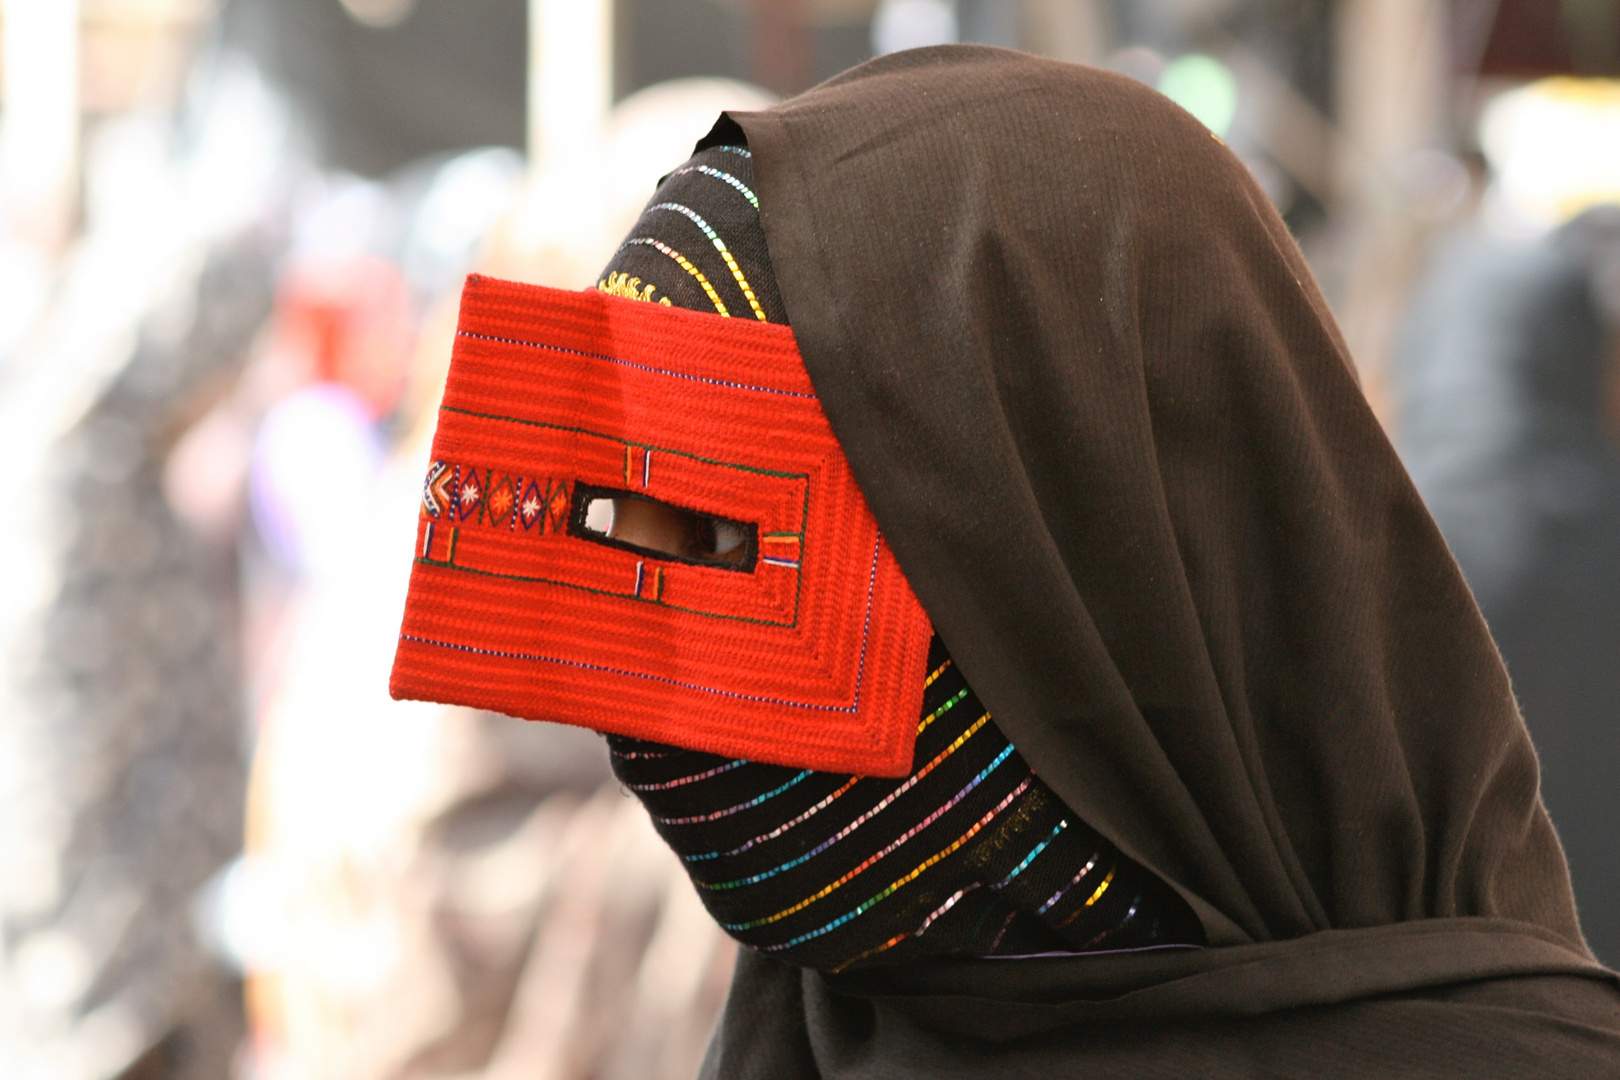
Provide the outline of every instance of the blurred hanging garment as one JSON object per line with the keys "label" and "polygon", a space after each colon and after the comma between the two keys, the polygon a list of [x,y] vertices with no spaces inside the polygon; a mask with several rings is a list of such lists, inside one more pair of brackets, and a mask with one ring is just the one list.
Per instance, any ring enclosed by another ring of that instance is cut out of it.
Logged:
{"label": "blurred hanging garment", "polygon": [[1504,659],[1542,764],[1542,792],[1569,859],[1584,933],[1600,960],[1620,963],[1620,789],[1612,778],[1620,763],[1620,472],[1611,408],[1616,380],[1614,321],[1620,290],[1620,206],[1592,210],[1558,231],[1538,240],[1506,239],[1479,228],[1450,240],[1435,256],[1417,292],[1395,359],[1400,398],[1399,449],[1482,607]]}
{"label": "blurred hanging garment", "polygon": [[[211,956],[193,920],[208,881],[240,849],[245,770],[235,537],[193,529],[165,496],[165,461],[176,434],[234,377],[269,305],[269,264],[262,251],[247,243],[216,251],[200,276],[183,278],[106,386],[75,388],[91,398],[82,419],[50,440],[38,473],[19,465],[14,496],[25,506],[40,500],[44,558],[27,573],[45,591],[8,663],[8,701],[0,724],[0,924],[8,967],[0,969],[0,1075],[96,1080],[143,1068],[180,1080],[224,1076],[242,1038],[240,982]],[[199,312],[174,335],[154,324]],[[27,604],[27,589],[14,589],[9,604]]]}

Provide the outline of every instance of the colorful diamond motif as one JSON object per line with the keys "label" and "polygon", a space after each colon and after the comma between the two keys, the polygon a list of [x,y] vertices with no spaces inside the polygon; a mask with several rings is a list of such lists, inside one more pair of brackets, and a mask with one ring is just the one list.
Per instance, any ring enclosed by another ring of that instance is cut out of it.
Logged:
{"label": "colorful diamond motif", "polygon": [[571,509],[570,485],[564,481],[558,483],[553,490],[548,481],[547,508],[550,521],[549,528],[553,531],[561,531],[566,528],[567,522]]}
{"label": "colorful diamond motif", "polygon": [[497,526],[507,524],[507,519],[519,499],[511,477],[506,476],[490,490],[486,498],[489,524]]}
{"label": "colorful diamond motif", "polygon": [[470,517],[479,509],[484,497],[484,491],[481,479],[475,469],[469,469],[461,481],[457,494],[457,508],[461,521]]}
{"label": "colorful diamond motif", "polygon": [[523,496],[518,506],[518,517],[526,531],[530,529],[542,518],[546,505],[546,500],[535,482],[531,481],[527,485]]}

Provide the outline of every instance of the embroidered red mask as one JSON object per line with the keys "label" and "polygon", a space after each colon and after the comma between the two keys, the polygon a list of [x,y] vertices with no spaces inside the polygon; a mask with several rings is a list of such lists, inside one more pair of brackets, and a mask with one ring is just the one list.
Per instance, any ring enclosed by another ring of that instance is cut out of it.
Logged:
{"label": "embroidered red mask", "polygon": [[[569,723],[745,759],[833,772],[903,777],[910,769],[931,627],[868,509],[817,400],[789,327],[474,276],[468,281],[418,523],[415,562],[391,684],[392,696],[474,706],[527,718]],[[707,557],[660,552],[609,535],[599,511],[642,502],[709,528]]]}

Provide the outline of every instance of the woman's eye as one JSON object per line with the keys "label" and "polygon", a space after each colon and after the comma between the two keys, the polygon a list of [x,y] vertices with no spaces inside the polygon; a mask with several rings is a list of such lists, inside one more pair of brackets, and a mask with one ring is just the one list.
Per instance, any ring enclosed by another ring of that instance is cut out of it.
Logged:
{"label": "woman's eye", "polygon": [[737,552],[739,556],[746,541],[746,534],[742,528],[734,523],[725,521],[716,521],[713,528],[714,541],[713,554],[724,556],[730,553]]}
{"label": "woman's eye", "polygon": [[638,496],[580,485],[571,531],[586,538],[612,540],[649,552],[697,562],[751,570],[751,540],[756,526],[720,518]]}
{"label": "woman's eye", "polygon": [[736,523],[703,515],[692,515],[690,521],[691,534],[690,549],[686,555],[691,558],[724,562],[736,562],[747,556],[745,547],[747,536],[744,528]]}

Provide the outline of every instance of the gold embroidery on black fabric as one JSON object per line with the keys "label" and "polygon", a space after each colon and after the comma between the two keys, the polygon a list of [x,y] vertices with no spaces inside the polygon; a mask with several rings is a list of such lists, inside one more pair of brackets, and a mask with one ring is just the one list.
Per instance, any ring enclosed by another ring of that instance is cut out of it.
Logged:
{"label": "gold embroidery on black fabric", "polygon": [[654,298],[656,287],[652,284],[643,285],[640,277],[632,277],[626,272],[610,272],[605,279],[599,280],[598,291],[609,295],[646,302],[655,302],[665,306],[672,306],[672,301],[667,297]]}

